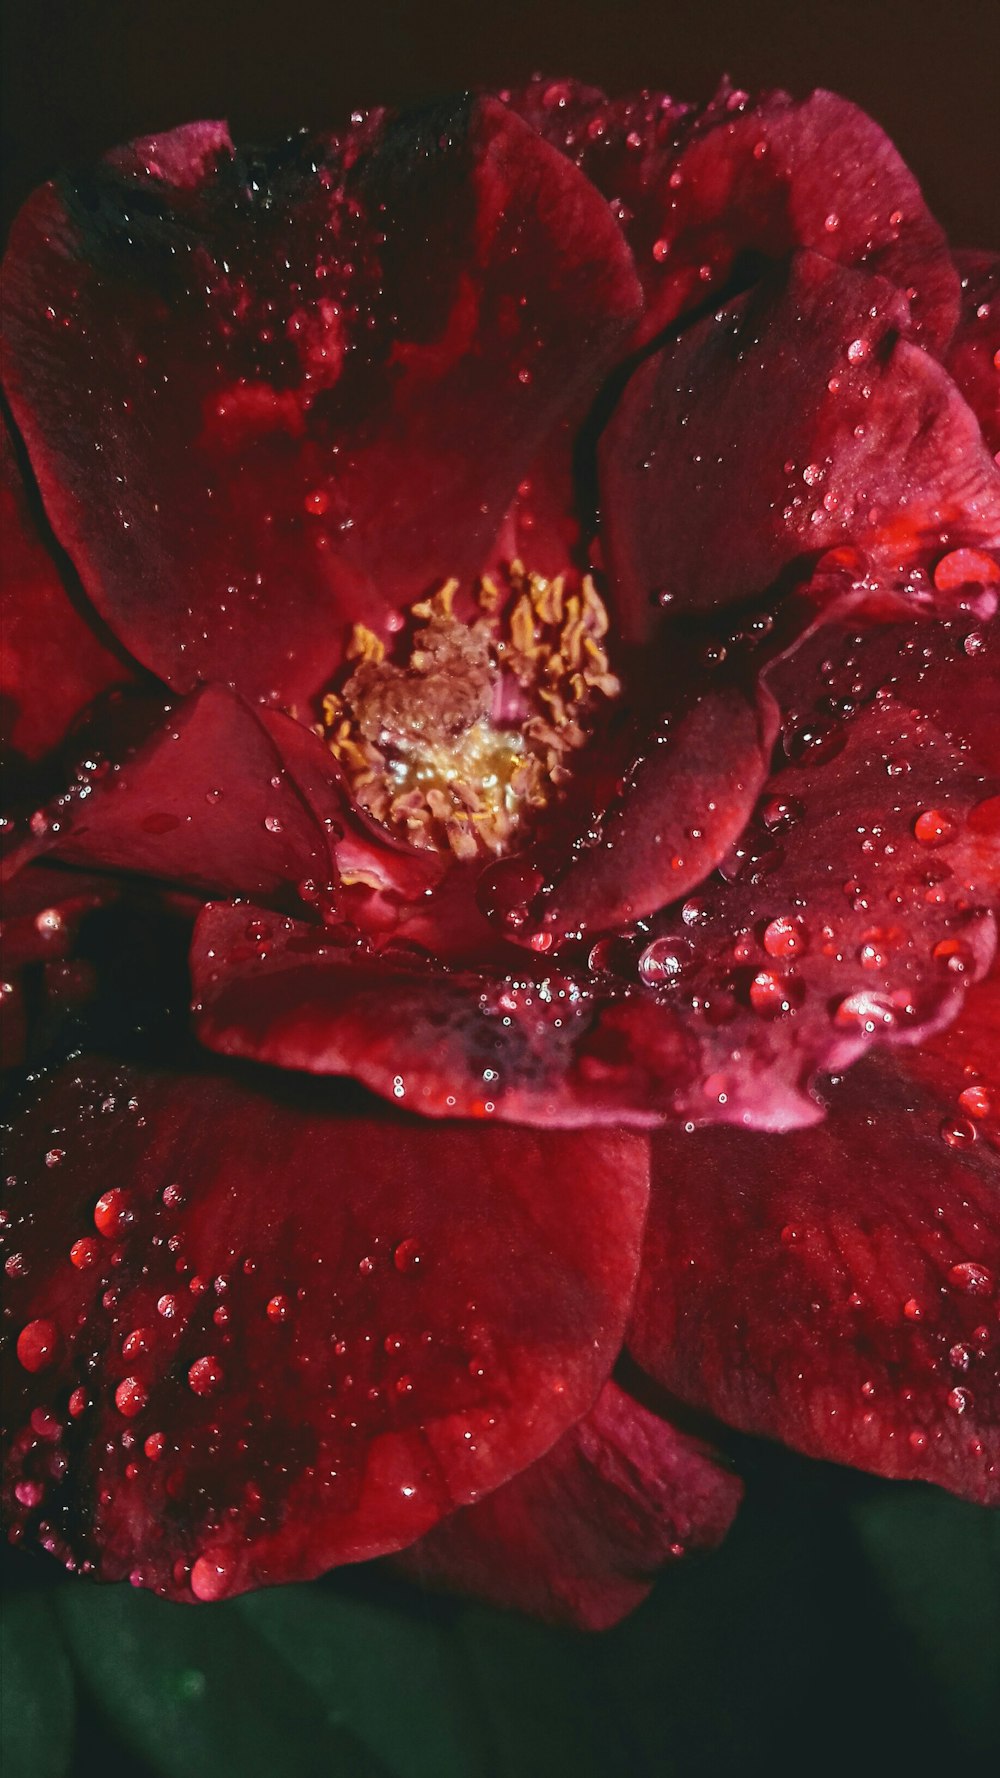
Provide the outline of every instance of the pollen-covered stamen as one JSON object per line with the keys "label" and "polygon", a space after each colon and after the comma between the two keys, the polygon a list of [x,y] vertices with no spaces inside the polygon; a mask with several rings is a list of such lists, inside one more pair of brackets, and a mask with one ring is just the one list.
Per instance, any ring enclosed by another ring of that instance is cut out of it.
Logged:
{"label": "pollen-covered stamen", "polygon": [[550,800],[570,776],[568,760],[592,732],[597,704],[620,691],[603,643],[608,629],[607,611],[589,575],[571,589],[563,576],[547,580],[514,561],[500,581],[484,578],[476,590],[477,615],[464,622],[452,610],[459,582],[449,580],[430,598],[411,608],[420,624],[405,663],[386,660],[383,642],[362,626],[356,626],[347,655],[356,665],[343,687],[323,700],[324,725],[332,751],[344,767],[358,802],[375,818],[398,830],[416,847],[451,850],[462,859],[503,854],[515,828]]}

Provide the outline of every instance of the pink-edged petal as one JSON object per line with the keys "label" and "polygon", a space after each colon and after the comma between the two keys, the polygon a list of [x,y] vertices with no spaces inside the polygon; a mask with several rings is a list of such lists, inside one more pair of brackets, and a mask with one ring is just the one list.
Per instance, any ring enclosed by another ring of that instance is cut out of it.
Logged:
{"label": "pink-edged petal", "polygon": [[[630,1078],[624,1091],[617,1078],[592,1080],[578,1065],[578,1047],[589,1033],[599,1006],[586,970],[573,973],[510,957],[505,962],[453,969],[431,953],[391,947],[371,952],[346,942],[343,935],[242,905],[212,904],[203,911],[196,928],[191,955],[196,1032],[216,1052],[310,1073],[351,1076],[391,1101],[432,1118],[467,1117],[567,1128],[621,1122],[642,1127],[658,1118]],[[673,1033],[669,1045],[672,1074],[690,1080],[690,1049],[681,1033]]]}
{"label": "pink-edged petal", "polygon": [[927,210],[917,182],[882,129],[853,103],[820,88],[802,101],[776,91],[753,98],[727,85],[699,112],[655,91],[616,100],[578,82],[534,79],[512,93],[511,103],[545,138],[566,153],[610,200],[635,255],[649,306],[640,328],[646,340],[719,289],[748,260],[781,259],[802,246],[839,263],[878,272],[907,296],[911,326],[920,342],[940,352],[950,339],[958,314],[958,280],[943,231]]}
{"label": "pink-edged petal", "polygon": [[946,360],[947,368],[978,418],[989,449],[1000,454],[1000,256],[994,253],[958,252],[956,259],[961,277],[962,304],[960,321]]}
{"label": "pink-edged petal", "polygon": [[452,1515],[394,1560],[394,1565],[425,1586],[472,1596],[555,1623],[593,1631],[610,1627],[634,1609],[647,1595],[658,1571],[687,1553],[716,1546],[729,1528],[742,1496],[742,1484],[704,1446],[640,1404],[614,1382],[608,1382],[592,1409],[540,1460],[483,1501]]}
{"label": "pink-edged petal", "polygon": [[226,686],[202,687],[164,717],[159,705],[153,730],[132,754],[113,763],[103,762],[33,820],[36,841],[65,861],[103,870],[124,870],[176,882],[193,891],[243,893],[298,902],[296,886],[303,881],[327,882],[332,870],[323,823],[305,799],[257,712]]}
{"label": "pink-edged petal", "polygon": [[108,1579],[126,1577],[179,1599],[211,1599],[399,1548],[537,1459],[591,1406],[618,1352],[637,1266],[648,1184],[646,1142],[614,1133],[581,1136],[422,1122],[336,1110],[328,1094],[273,1079],[143,1073],[102,1062],[71,1067],[53,1080],[18,1128],[10,1154],[9,1232],[21,1257],[10,1288],[6,1388],[8,1521],[13,1531]]}
{"label": "pink-edged petal", "polygon": [[[637,636],[650,628],[651,613],[666,599],[672,610],[707,609],[763,593],[783,577],[804,578],[820,553],[847,545],[865,553],[868,590],[897,595],[902,608],[944,556],[965,547],[986,553],[1000,548],[1000,473],[982,439],[978,423],[944,369],[901,335],[899,295],[884,281],[843,269],[812,253],[800,255],[648,358],[630,379],[600,446],[604,538],[619,620]],[[946,608],[954,589],[940,589]]]}
{"label": "pink-edged petal", "polygon": [[[845,1068],[875,1042],[914,1044],[957,1015],[968,983],[985,973],[994,952],[1000,889],[997,782],[914,708],[883,688],[848,721],[823,714],[790,726],[784,743],[791,757],[771,778],[751,825],[723,869],[688,901],[651,921],[637,969],[649,986],[645,994],[631,991],[604,1011],[588,1043],[625,1092],[696,1122],[725,1122],[778,1131],[813,1122],[820,1112],[808,1089],[817,1072]],[[679,1025],[699,1050],[694,1087],[676,1083],[664,1067]]]}
{"label": "pink-edged petal", "polygon": [[817,1127],[778,1137],[729,1129],[655,1138],[654,1183],[641,1282],[629,1342],[636,1359],[681,1398],[749,1431],[771,1435],[811,1454],[891,1475],[926,1479],[977,1500],[1000,1503],[1000,1381],[997,1328],[1000,1234],[999,1106],[1000,1002],[996,978],[971,990],[963,1019],[932,1052],[899,1050],[867,1059],[826,1092],[827,1116]]}
{"label": "pink-edged petal", "polygon": [[234,151],[223,126],[197,125],[121,150],[83,181],[44,187],[27,205],[14,227],[5,270],[9,313],[8,392],[54,526],[99,610],[134,654],[180,690],[206,677],[233,680],[243,692],[301,701],[316,693],[340,657],[353,619],[376,625],[447,575],[478,571],[526,464],[559,415],[595,386],[641,302],[629,252],[601,196],[567,161],[496,101],[467,99],[395,120],[376,114],[338,138],[298,139],[269,157]]}
{"label": "pink-edged petal", "polygon": [[102,691],[133,678],[133,669],[109,647],[67,591],[68,568],[56,562],[57,551],[37,502],[25,481],[8,428],[0,414],[0,609],[3,636],[1,689],[3,725],[2,740],[4,751],[34,762],[58,745],[81,710]]}

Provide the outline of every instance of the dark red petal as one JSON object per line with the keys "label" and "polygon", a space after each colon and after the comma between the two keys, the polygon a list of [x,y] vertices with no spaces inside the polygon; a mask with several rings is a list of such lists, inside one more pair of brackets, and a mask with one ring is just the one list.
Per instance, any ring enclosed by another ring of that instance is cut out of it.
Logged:
{"label": "dark red petal", "polygon": [[88,996],[93,983],[88,963],[69,962],[80,928],[92,913],[115,902],[122,887],[112,879],[37,864],[25,869],[4,889],[2,930],[3,976],[0,993],[0,1067],[23,1066],[37,1041],[39,1024],[45,1032],[55,1002],[62,1006]]}
{"label": "dark red petal", "polygon": [[100,692],[132,678],[132,669],[106,645],[68,595],[63,569],[57,565],[43,519],[25,483],[6,424],[0,415],[0,599],[3,640],[1,689],[3,750],[34,762],[59,744],[80,711]]}
{"label": "dark red petal", "polygon": [[[716,1121],[777,1130],[811,1122],[819,1114],[807,1088],[817,1071],[841,1070],[876,1042],[913,1043],[956,1016],[967,984],[984,973],[994,952],[1000,885],[997,780],[984,777],[972,758],[887,690],[846,722],[822,714],[792,727],[784,741],[791,758],[767,785],[756,816],[721,872],[689,901],[649,922],[648,951],[638,966],[653,991],[632,994],[605,1010],[588,1044],[630,1095],[699,1122]],[[699,1046],[696,1087],[679,1090],[663,1065],[678,1026]]]}
{"label": "dark red petal", "polygon": [[127,870],[175,882],[204,893],[223,891],[284,899],[305,879],[327,883],[332,869],[323,822],[307,802],[258,713],[226,686],[206,686],[178,705],[131,757],[111,767],[104,764],[35,820],[44,844],[62,860],[107,870]]}
{"label": "dark red petal", "polygon": [[[756,695],[735,683],[694,693],[678,658],[671,662],[672,691],[660,696],[662,714],[650,734],[630,737],[631,747],[605,808],[588,806],[588,799],[574,795],[555,832],[544,831],[536,852],[524,856],[538,872],[543,885],[532,905],[523,935],[525,942],[536,942],[539,930],[550,938],[605,931],[647,916],[696,887],[723,858],[744,828],[767,776],[768,761],[777,726],[773,704],[764,691]],[[607,749],[600,748],[602,771],[608,770]],[[511,867],[501,862],[498,875]]]}
{"label": "dark red petal", "polygon": [[541,1456],[592,1404],[618,1350],[635,1275],[648,1187],[645,1141],[615,1134],[576,1136],[454,1124],[443,1126],[335,1110],[326,1089],[272,1079],[145,1074],[99,1062],[55,1077],[19,1128],[9,1156],[12,1226],[21,1258],[8,1293],[8,1524],[72,1563],[190,1600],[298,1578],[404,1545]]}
{"label": "dark red petal", "polygon": [[691,1551],[715,1546],[727,1532],[743,1494],[740,1482],[718,1464],[705,1446],[679,1431],[609,1381],[594,1406],[544,1457],[479,1504],[454,1513],[393,1562],[424,1585],[479,1598],[556,1623],[593,1631],[618,1622],[646,1597],[659,1568]]}
{"label": "dark red petal", "polygon": [[[432,1117],[471,1117],[568,1127],[617,1122],[644,1125],[656,1119],[643,1091],[629,1098],[616,1079],[593,1081],[577,1067],[577,1047],[593,1022],[596,1005],[586,971],[575,975],[526,960],[516,973],[503,974],[504,965],[451,970],[432,954],[389,949],[370,953],[350,947],[341,935],[249,907],[218,904],[207,907],[198,920],[191,956],[197,1034],[214,1051],[317,1074],[350,1075],[397,1104]],[[671,1067],[686,1080],[690,1072],[683,1034],[671,1035]]]}
{"label": "dark red petal", "polygon": [[447,575],[478,571],[525,466],[558,416],[594,387],[642,302],[629,252],[603,199],[573,167],[494,100],[468,100],[396,120],[375,116],[340,139],[296,140],[269,157],[235,153],[222,126],[196,125],[118,152],[85,182],[43,188],[15,223],[5,270],[9,309],[8,391],[54,525],[100,611],[137,656],[181,690],[207,678],[232,679],[244,692],[301,701],[317,691],[339,658],[352,619],[376,624]]}
{"label": "dark red petal", "polygon": [[912,328],[924,344],[937,351],[948,344],[958,313],[958,282],[943,232],[926,208],[917,182],[882,129],[856,105],[820,89],[801,102],[775,91],[753,100],[727,86],[699,113],[657,92],[610,100],[596,88],[537,78],[512,94],[511,104],[549,141],[566,153],[613,203],[636,257],[649,305],[641,330],[647,339],[724,284],[743,259],[781,259],[802,246],[847,266],[865,267],[891,280],[910,299]]}
{"label": "dark red petal", "polygon": [[946,360],[947,368],[978,418],[988,447],[995,453],[1000,453],[1000,255],[989,253],[959,252],[956,259],[961,276],[962,307],[959,325]]}
{"label": "dark red petal", "polygon": [[619,617],[633,635],[647,630],[658,599],[670,598],[672,610],[709,608],[763,593],[784,574],[803,576],[820,553],[847,544],[868,554],[870,587],[907,598],[916,576],[959,547],[1000,548],[1000,477],[971,412],[936,361],[900,336],[898,296],[886,283],[840,268],[813,254],[799,254],[788,271],[773,274],[646,360],[631,378],[601,444],[604,538]]}
{"label": "dark red petal", "polygon": [[[890,1475],[928,1479],[979,1501],[1000,1502],[1000,1381],[997,1318],[1000,1271],[1000,1162],[998,1156],[1000,997],[996,979],[971,990],[964,1018],[932,1052],[900,1050],[867,1059],[827,1093],[829,1116],[814,1128],[778,1137],[727,1129],[656,1138],[652,1204],[641,1285],[629,1344],[640,1363],[679,1396],[747,1430],[777,1437],[807,1452]],[[993,1141],[984,1118],[993,1094]]]}

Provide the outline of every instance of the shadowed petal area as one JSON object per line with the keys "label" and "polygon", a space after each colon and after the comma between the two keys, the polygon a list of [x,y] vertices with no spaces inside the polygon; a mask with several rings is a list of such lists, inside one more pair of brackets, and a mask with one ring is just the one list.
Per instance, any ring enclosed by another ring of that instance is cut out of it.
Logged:
{"label": "shadowed petal area", "polygon": [[199,689],[163,719],[161,704],[153,713],[156,724],[134,753],[113,764],[103,762],[32,822],[34,841],[67,862],[105,870],[123,870],[165,879],[204,893],[223,891],[296,900],[295,885],[308,878],[326,884],[332,869],[322,819],[305,799],[261,717],[229,687],[212,685]]}
{"label": "shadowed petal area", "polygon": [[548,1622],[594,1631],[612,1626],[643,1601],[661,1567],[692,1551],[714,1547],[727,1532],[743,1493],[741,1482],[720,1466],[706,1446],[676,1429],[609,1381],[592,1409],[540,1460],[478,1504],[455,1513],[394,1560],[394,1565],[422,1584],[528,1613]]}
{"label": "shadowed petal area", "polygon": [[956,259],[961,276],[962,307],[960,321],[946,361],[950,373],[979,420],[988,447],[995,453],[1000,452],[1000,255],[986,252],[958,252]]}
{"label": "shadowed petal area", "polygon": [[679,1397],[749,1431],[771,1435],[809,1453],[893,1476],[927,1479],[980,1502],[1000,1502],[1000,1380],[997,1333],[1000,1269],[1000,1079],[1000,985],[996,978],[971,990],[961,1021],[927,1050],[900,1050],[869,1057],[827,1091],[828,1118],[812,1129],[776,1137],[729,1129],[655,1138],[654,1183],[641,1282],[629,1343],[637,1360]]}
{"label": "shadowed petal area", "polygon": [[[578,1067],[578,1051],[601,1005],[584,969],[575,972],[514,957],[493,967],[448,969],[435,955],[389,947],[367,954],[338,934],[242,905],[207,906],[198,920],[191,955],[196,1030],[201,1041],[218,1052],[316,1074],[349,1075],[401,1106],[437,1118],[463,1116],[569,1128],[620,1121],[641,1127],[658,1119],[630,1077],[624,1090],[616,1077],[592,1079]],[[662,1044],[662,1069],[687,1083],[695,1050],[677,1030]]]}
{"label": "shadowed petal area", "polygon": [[748,263],[781,259],[802,246],[846,266],[866,268],[890,280],[907,296],[910,326],[921,343],[940,353],[951,337],[958,314],[958,280],[944,233],[927,209],[916,180],[880,126],[851,102],[821,88],[800,102],[779,91],[753,98],[727,85],[700,111],[653,91],[610,101],[599,89],[537,77],[512,94],[511,104],[549,141],[566,153],[612,202],[634,253],[649,305],[640,330],[646,340],[724,285]]}
{"label": "shadowed petal area", "polygon": [[9,1150],[9,1220],[23,1263],[10,1288],[6,1384],[8,1521],[16,1536],[40,1542],[71,1565],[148,1586],[176,1599],[212,1599],[399,1548],[538,1458],[591,1406],[616,1356],[633,1287],[647,1196],[646,1142],[616,1133],[583,1136],[416,1122],[336,1108],[329,1091],[267,1077],[181,1076],[86,1062],[55,1076],[18,1127]]}
{"label": "shadowed petal area", "polygon": [[631,634],[642,634],[658,601],[669,598],[672,610],[706,609],[763,593],[784,574],[803,576],[821,552],[847,544],[867,553],[869,591],[898,594],[901,608],[942,556],[963,546],[1000,549],[1000,476],[972,414],[944,369],[901,335],[901,298],[887,282],[841,268],[812,253],[800,255],[648,358],[631,377],[601,444],[601,477],[606,546],[619,617]]}
{"label": "shadowed petal area", "polygon": [[448,575],[478,571],[525,467],[552,424],[595,387],[642,301],[628,249],[602,197],[567,161],[495,100],[466,98],[398,118],[375,113],[340,137],[297,138],[268,155],[234,150],[223,125],[198,124],[121,150],[86,177],[40,189],[16,221],[4,271],[9,312],[8,393],[55,529],[101,614],[140,660],[182,691],[202,679],[230,679],[247,695],[308,699],[330,675],[354,619],[374,625]]}
{"label": "shadowed petal area", "polygon": [[3,750],[33,762],[56,747],[82,709],[107,687],[131,680],[134,670],[101,639],[72,601],[45,535],[44,519],[25,483],[6,424],[0,413],[0,618],[3,640],[1,689]]}

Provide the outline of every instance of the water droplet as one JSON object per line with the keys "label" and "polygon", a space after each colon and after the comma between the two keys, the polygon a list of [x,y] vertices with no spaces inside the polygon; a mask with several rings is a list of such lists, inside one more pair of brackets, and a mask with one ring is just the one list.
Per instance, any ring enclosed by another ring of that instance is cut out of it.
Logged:
{"label": "water droplet", "polygon": [[944,845],[954,837],[958,826],[957,820],[947,811],[931,808],[921,812],[914,822],[913,831],[915,838],[922,844],[929,847]]}
{"label": "water droplet", "polygon": [[970,1146],[976,1139],[977,1133],[975,1126],[970,1120],[963,1118],[943,1118],[938,1129],[942,1139],[949,1147],[962,1148]]}
{"label": "water droplet", "polygon": [[994,1275],[989,1268],[972,1261],[962,1261],[955,1264],[948,1273],[949,1284],[967,1294],[974,1296],[989,1296],[993,1294],[996,1281]]}
{"label": "water droplet", "polygon": [[196,1394],[205,1395],[212,1393],[223,1381],[224,1374],[218,1359],[210,1355],[206,1355],[193,1362],[188,1371],[188,1384]]}
{"label": "water droplet", "polygon": [[115,1391],[115,1403],[118,1410],[123,1416],[130,1418],[136,1416],[148,1405],[148,1391],[138,1378],[128,1375],[118,1385]]}
{"label": "water droplet", "polygon": [[804,924],[800,917],[795,915],[786,914],[777,916],[768,923],[763,934],[763,945],[769,956],[777,958],[791,957],[801,954],[807,947],[808,935]]}
{"label": "water droplet", "polygon": [[94,1209],[93,1218],[99,1233],[108,1240],[120,1238],[132,1225],[135,1218],[129,1193],[119,1188],[112,1188],[98,1199]]}
{"label": "water droplet", "polygon": [[280,817],[273,815],[269,815],[264,818],[263,825],[266,831],[273,835],[279,835],[282,831],[282,823]]}
{"label": "water droplet", "polygon": [[57,1327],[51,1320],[40,1318],[27,1323],[22,1329],[17,1340],[16,1349],[18,1360],[24,1369],[32,1373],[43,1370],[55,1362],[59,1348],[59,1335]]}
{"label": "water droplet", "polygon": [[405,1274],[417,1271],[423,1262],[423,1257],[416,1239],[410,1238],[399,1243],[395,1249],[393,1258],[395,1267],[398,1272]]}
{"label": "water droplet", "polygon": [[973,1404],[974,1398],[969,1390],[962,1386],[956,1386],[947,1394],[947,1404],[954,1411],[960,1414],[965,1413]]}
{"label": "water droplet", "polygon": [[904,1302],[902,1311],[905,1318],[912,1321],[920,1320],[923,1316],[923,1309],[918,1299],[911,1297]]}
{"label": "water droplet", "polygon": [[82,1237],[72,1244],[69,1255],[71,1262],[77,1269],[84,1270],[94,1265],[100,1257],[101,1250],[99,1242],[94,1237]]}
{"label": "water droplet", "polygon": [[287,1321],[290,1313],[290,1305],[287,1297],[278,1293],[268,1301],[266,1308],[267,1317],[274,1324],[279,1325]]}
{"label": "water droplet", "polygon": [[958,1096],[958,1105],[968,1116],[978,1119],[986,1118],[991,1110],[991,1098],[989,1092],[983,1085],[973,1084],[963,1090]]}
{"label": "water droplet", "polygon": [[210,1548],[195,1560],[191,1570],[190,1585],[195,1597],[204,1602],[214,1602],[226,1596],[232,1585],[236,1570],[235,1558],[228,1552],[219,1548]]}
{"label": "water droplet", "polygon": [[648,985],[655,986],[674,981],[680,976],[688,959],[686,943],[661,938],[648,945],[639,958],[637,968],[641,980]]}

